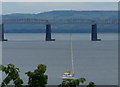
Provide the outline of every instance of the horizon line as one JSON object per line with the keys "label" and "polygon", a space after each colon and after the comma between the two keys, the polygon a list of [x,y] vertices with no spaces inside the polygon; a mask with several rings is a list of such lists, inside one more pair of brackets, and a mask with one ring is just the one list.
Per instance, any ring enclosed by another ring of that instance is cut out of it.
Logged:
{"label": "horizon line", "polygon": [[117,10],[70,10],[64,9],[66,10],[52,10],[40,12],[32,13],[26,13],[22,12],[24,13],[20,12],[15,12],[11,13],[1,14],[0,15],[5,15],[18,14],[37,14],[49,12],[56,11],[80,11],[78,12],[87,11],[119,11]]}

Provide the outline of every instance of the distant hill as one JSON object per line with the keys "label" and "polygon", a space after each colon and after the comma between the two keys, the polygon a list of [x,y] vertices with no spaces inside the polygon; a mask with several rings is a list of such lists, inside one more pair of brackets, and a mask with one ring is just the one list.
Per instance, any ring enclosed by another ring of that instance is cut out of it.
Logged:
{"label": "distant hill", "polygon": [[[42,13],[34,14],[22,14],[18,13],[14,14],[3,15],[3,18],[9,18],[7,19],[18,18],[34,18],[51,19],[59,19],[74,18],[91,19],[97,20],[108,19],[116,19],[118,18],[118,14],[117,11],[79,11],[71,10],[67,11],[61,10],[63,11],[51,11]],[[5,32],[8,33],[40,33],[45,32],[45,25],[5,25]],[[52,25],[52,32],[57,33],[66,33],[70,32],[77,33],[87,33],[91,31],[91,25],[81,25],[75,24],[77,25]],[[117,32],[117,26],[115,25],[98,25],[98,32],[110,33]]]}

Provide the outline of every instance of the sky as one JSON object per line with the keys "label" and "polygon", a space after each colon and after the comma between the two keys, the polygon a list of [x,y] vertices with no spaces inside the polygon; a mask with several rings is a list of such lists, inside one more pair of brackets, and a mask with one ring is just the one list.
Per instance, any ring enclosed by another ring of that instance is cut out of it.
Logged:
{"label": "sky", "polygon": [[0,1],[5,2],[119,2],[120,0],[0,0]]}
{"label": "sky", "polygon": [[59,10],[76,10],[80,11],[83,10],[81,11],[86,10],[117,10],[118,8],[118,3],[116,2],[2,2],[2,14],[6,14],[17,13],[29,13],[34,14],[48,11]]}

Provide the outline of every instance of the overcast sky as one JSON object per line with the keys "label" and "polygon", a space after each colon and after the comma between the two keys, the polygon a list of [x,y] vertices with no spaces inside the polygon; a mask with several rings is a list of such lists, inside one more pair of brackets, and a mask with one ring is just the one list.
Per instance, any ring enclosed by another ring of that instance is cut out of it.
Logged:
{"label": "overcast sky", "polygon": [[2,5],[2,14],[18,13],[39,13],[48,11],[57,10],[81,10],[79,11],[84,10],[117,10],[118,8],[117,2],[3,2]]}

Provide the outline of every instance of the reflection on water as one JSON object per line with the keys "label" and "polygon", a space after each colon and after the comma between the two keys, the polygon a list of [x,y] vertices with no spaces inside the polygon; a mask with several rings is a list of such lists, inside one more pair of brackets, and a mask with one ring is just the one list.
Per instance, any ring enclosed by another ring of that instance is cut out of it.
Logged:
{"label": "reflection on water", "polygon": [[[5,37],[10,40],[23,40],[21,41],[25,40],[23,41],[28,40],[45,40],[45,33],[31,33],[33,34],[29,33],[21,33],[23,34],[19,33],[8,33],[4,35],[6,36]],[[72,33],[72,36],[73,40],[90,40],[91,38],[91,34],[87,33]],[[98,32],[98,38],[102,39],[103,40],[117,40],[118,38],[118,34],[114,33],[109,34],[111,33],[101,33],[99,34]],[[70,40],[70,33],[66,34],[68,33],[61,33],[63,34],[59,33],[53,33],[52,36],[52,38],[55,38],[57,40]]]}

